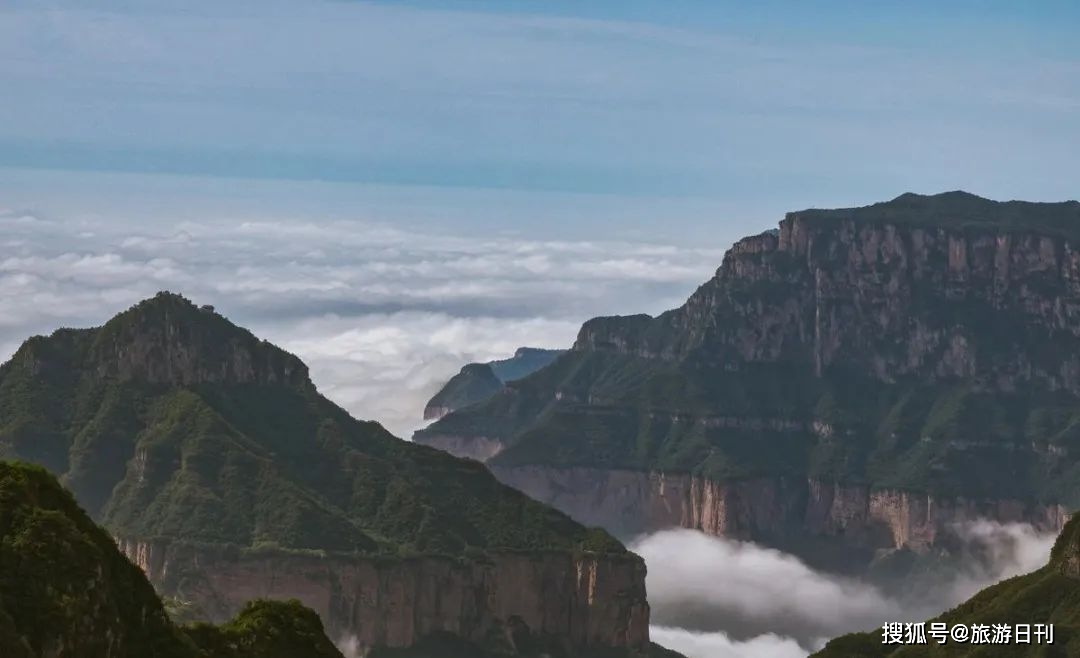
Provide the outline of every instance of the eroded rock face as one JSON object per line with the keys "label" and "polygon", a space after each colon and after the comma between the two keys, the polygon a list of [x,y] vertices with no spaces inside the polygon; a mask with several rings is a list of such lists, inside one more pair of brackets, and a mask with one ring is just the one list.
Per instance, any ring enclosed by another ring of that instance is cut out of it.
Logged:
{"label": "eroded rock face", "polygon": [[948,499],[895,490],[872,491],[865,486],[776,478],[719,482],[688,475],[581,468],[558,469],[544,466],[492,467],[501,481],[560,509],[584,524],[603,526],[618,536],[628,537],[670,528],[693,528],[712,535],[762,541],[802,535],[844,538],[845,543],[870,549],[908,548],[919,552],[930,548],[953,524],[987,518],[1003,522],[1028,522],[1041,531],[1060,531],[1069,515],[1061,505],[1025,504],[1017,501]]}
{"label": "eroded rock face", "polygon": [[120,540],[120,547],[164,593],[191,601],[216,620],[231,617],[248,600],[259,598],[297,598],[320,614],[331,638],[355,637],[361,649],[375,646],[406,647],[433,631],[449,631],[479,643],[516,616],[532,631],[559,636],[572,648],[615,647],[644,652],[648,645],[649,610],[644,591],[644,563],[636,555],[600,556],[547,552],[493,554],[490,560],[464,561],[433,557],[378,559],[305,555],[252,555],[224,550]]}
{"label": "eroded rock face", "polygon": [[716,276],[693,294],[684,306],[654,320],[644,316],[594,319],[583,326],[574,349],[615,351],[633,355],[677,360],[691,352],[719,363],[791,363],[813,368],[819,374],[830,368],[850,368],[888,382],[913,375],[930,382],[960,377],[977,381],[983,386],[1006,390],[1033,384],[1080,394],[1080,352],[1049,349],[1057,341],[1067,344],[1080,338],[1080,248],[1069,239],[1020,231],[967,230],[903,226],[834,219],[825,221],[793,212],[781,222],[779,231],[743,239],[728,252]]}

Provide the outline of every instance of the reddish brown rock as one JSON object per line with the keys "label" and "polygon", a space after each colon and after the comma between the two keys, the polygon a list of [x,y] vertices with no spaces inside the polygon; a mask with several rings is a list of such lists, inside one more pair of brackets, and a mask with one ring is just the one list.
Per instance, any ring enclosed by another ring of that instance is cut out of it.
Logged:
{"label": "reddish brown rock", "polygon": [[688,475],[581,468],[555,468],[543,466],[497,467],[492,470],[503,482],[561,510],[587,525],[601,525],[616,534],[627,537],[668,528],[692,528],[716,536],[759,540],[794,534],[809,536],[842,537],[851,544],[873,549],[909,548],[920,552],[930,547],[955,524],[987,517],[1000,522],[1030,522],[1037,530],[1058,532],[1068,518],[1068,511],[1060,505],[1042,505],[1003,500],[942,499],[898,490],[871,490],[863,486],[805,480],[773,478],[719,482]]}

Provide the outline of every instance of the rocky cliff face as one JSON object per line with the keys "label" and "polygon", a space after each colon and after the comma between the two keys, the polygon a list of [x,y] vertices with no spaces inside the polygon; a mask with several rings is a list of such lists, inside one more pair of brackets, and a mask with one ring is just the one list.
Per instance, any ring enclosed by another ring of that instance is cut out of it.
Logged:
{"label": "rocky cliff face", "polygon": [[1080,203],[998,203],[960,192],[931,196],[909,195],[864,208],[790,212],[776,229],[738,241],[715,274],[678,308],[656,316],[599,317],[584,324],[570,353],[484,404],[454,412],[416,435],[415,440],[476,456],[498,449],[488,462],[503,480],[572,514],[622,533],[679,525],[733,536],[826,536],[865,546],[924,548],[936,542],[949,522],[981,515],[1056,529],[1065,509],[1080,506],[1080,478],[1075,477],[1080,423]]}
{"label": "rocky cliff face", "polygon": [[988,517],[1003,522],[1028,523],[1043,532],[1059,532],[1069,515],[1061,505],[1002,500],[971,500],[960,498],[942,498],[900,490],[872,490],[865,486],[821,482],[812,479],[790,480],[775,478],[721,482],[691,475],[582,468],[556,469],[542,466],[492,467],[501,481],[564,511],[584,524],[601,525],[620,536],[629,537],[674,527],[694,529],[713,535],[766,542],[805,535],[840,538],[852,546],[869,549],[909,549],[921,552],[933,546],[939,537],[949,534],[955,524]]}
{"label": "rocky cliff face", "polygon": [[[845,369],[868,374],[887,383],[915,375],[927,382],[963,378],[989,388],[1012,390],[1028,384],[1080,394],[1080,355],[1071,350],[1057,351],[1053,347],[1071,345],[1080,337],[1080,242],[1064,233],[985,222],[981,224],[937,225],[914,210],[912,222],[874,214],[869,208],[852,211],[808,211],[788,214],[777,230],[740,240],[726,255],[717,275],[692,295],[683,307],[659,317],[603,318],[585,324],[574,347],[578,350],[605,350],[666,359],[685,358],[689,353],[723,364],[783,363],[811,368],[818,376],[830,369]],[[960,205],[973,204],[989,216],[1001,211],[990,202],[961,194]],[[1059,208],[1080,226],[1080,206],[1072,202]],[[1052,204],[1028,204],[1033,214]]]}
{"label": "rocky cliff face", "polygon": [[463,561],[439,556],[387,560],[265,553],[261,555],[211,548],[121,540],[118,545],[161,589],[190,601],[220,620],[234,615],[247,599],[294,597],[319,613],[331,637],[354,638],[362,649],[377,647],[405,647],[436,631],[450,632],[477,643],[486,643],[492,633],[503,633],[524,623],[531,632],[558,637],[566,649],[576,651],[592,647],[620,648],[643,655],[647,649],[649,611],[644,589],[644,563],[637,556],[603,557],[552,552],[524,553],[518,552],[496,553],[485,561]]}

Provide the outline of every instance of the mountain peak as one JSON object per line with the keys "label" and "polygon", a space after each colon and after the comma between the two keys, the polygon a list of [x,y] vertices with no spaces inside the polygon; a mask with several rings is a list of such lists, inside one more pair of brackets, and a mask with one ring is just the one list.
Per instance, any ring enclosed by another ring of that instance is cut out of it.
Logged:
{"label": "mountain peak", "polygon": [[[141,321],[151,322],[158,321],[197,321],[201,318],[211,321],[222,321],[228,323],[228,320],[216,313],[213,306],[207,305],[199,307],[182,294],[169,291],[161,291],[152,297],[142,300],[127,310],[115,316],[106,326],[122,318],[130,320],[137,318]],[[239,331],[243,330],[237,327]]]}
{"label": "mountain peak", "polygon": [[163,291],[111,319],[98,330],[90,357],[100,374],[152,382],[187,385],[208,382],[277,384],[310,386],[307,368],[297,357],[255,337],[252,333],[234,324],[207,305],[199,307],[182,295]]}
{"label": "mountain peak", "polygon": [[190,385],[209,382],[274,384],[304,387],[311,387],[307,368],[297,357],[264,341],[215,312],[212,306],[198,306],[181,294],[163,291],[115,316],[97,329],[72,331],[62,330],[47,338],[39,337],[27,342],[21,351],[32,369],[61,369],[81,364],[102,377],[177,385]]}

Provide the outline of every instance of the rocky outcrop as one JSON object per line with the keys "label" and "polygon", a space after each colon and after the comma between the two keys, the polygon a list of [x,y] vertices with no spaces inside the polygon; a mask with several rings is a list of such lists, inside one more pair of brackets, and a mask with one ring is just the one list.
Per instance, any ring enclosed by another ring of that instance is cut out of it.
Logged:
{"label": "rocky outcrop", "polygon": [[617,555],[568,554],[563,552],[493,553],[486,559],[465,561],[439,557],[369,558],[229,550],[224,548],[119,540],[119,546],[163,592],[192,602],[216,619],[230,618],[250,598],[296,598],[319,613],[331,637],[355,638],[360,648],[408,646],[432,632],[447,631],[481,644],[490,634],[523,623],[531,632],[560,637],[569,650],[591,647],[621,648],[644,654],[648,646],[649,609],[645,597],[643,560],[631,554]]}
{"label": "rocky outcrop", "polygon": [[944,499],[900,490],[872,490],[865,486],[801,479],[768,478],[722,482],[689,475],[582,468],[559,469],[545,466],[492,467],[493,472],[505,483],[562,510],[583,524],[602,525],[618,536],[627,537],[674,527],[696,529],[712,535],[769,542],[784,537],[813,536],[843,538],[845,543],[871,549],[907,548],[920,552],[930,547],[955,524],[987,518],[1003,522],[1027,522],[1040,531],[1060,531],[1069,516],[1061,505],[1029,504],[1007,500]]}

